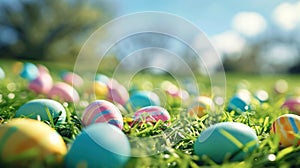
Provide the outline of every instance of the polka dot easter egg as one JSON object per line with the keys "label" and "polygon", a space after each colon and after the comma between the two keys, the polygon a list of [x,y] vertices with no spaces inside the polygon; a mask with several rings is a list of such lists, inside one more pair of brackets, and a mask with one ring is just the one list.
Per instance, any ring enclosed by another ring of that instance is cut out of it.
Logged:
{"label": "polka dot easter egg", "polygon": [[67,152],[67,148],[62,137],[52,128],[46,124],[42,122],[36,120],[21,118],[13,119],[4,124],[0,126],[1,158],[1,162],[5,164],[10,167],[30,167],[30,164],[37,162],[43,162],[46,158],[53,157],[57,163],[62,162],[64,156]]}
{"label": "polka dot easter egg", "polygon": [[162,107],[158,106],[148,106],[140,109],[134,113],[134,122],[143,123],[143,122],[147,122],[154,123],[160,120],[164,122],[170,120],[171,117],[170,116],[168,111]]}
{"label": "polka dot easter egg", "polygon": [[110,124],[114,125],[121,129],[123,129],[123,118],[118,108],[113,104],[112,103],[105,100],[96,100],[87,106],[82,115],[82,123],[86,126],[96,123],[102,122],[106,122]]}
{"label": "polka dot easter egg", "polygon": [[295,97],[287,99],[281,107],[283,108],[287,108],[290,111],[299,115],[300,115],[300,97]]}
{"label": "polka dot easter egg", "polygon": [[153,92],[147,91],[139,91],[134,93],[130,96],[128,103],[127,101],[126,106],[126,107],[135,111],[143,107],[150,106],[159,106],[160,104],[160,100],[158,96]]}
{"label": "polka dot easter egg", "polygon": [[21,106],[16,112],[15,117],[22,117],[22,116],[34,119],[37,119],[39,116],[41,120],[45,120],[49,121],[50,120],[47,112],[48,110],[51,116],[51,117],[59,123],[64,122],[66,118],[66,112],[64,107],[59,102],[49,99],[36,99],[28,102]]}
{"label": "polka dot easter egg", "polygon": [[28,62],[24,63],[20,62],[16,62],[13,66],[13,72],[16,74],[18,74],[23,78],[29,81],[33,80],[37,78],[39,74],[39,71],[37,66],[33,64]]}
{"label": "polka dot easter egg", "polygon": [[276,119],[273,123],[270,131],[271,133],[276,135],[279,136],[280,144],[281,146],[285,147],[295,145],[293,144],[298,145],[300,144],[300,140],[296,138],[295,134],[297,134],[299,133],[300,125],[300,116],[293,114],[284,114]]}
{"label": "polka dot easter egg", "polygon": [[130,156],[131,152],[129,141],[125,134],[119,129],[109,124],[105,123],[97,123],[87,127],[83,129],[80,135],[76,138],[71,147],[65,158],[65,165],[67,168],[82,167],[103,167],[107,168],[124,167],[128,160]]}
{"label": "polka dot easter egg", "polygon": [[194,144],[194,150],[195,154],[201,157],[205,155],[217,163],[221,163],[225,160],[231,158],[230,162],[231,161],[241,161],[249,154],[258,147],[258,138],[254,130],[248,126],[244,124],[235,122],[225,122],[221,123],[218,123],[209,127],[201,133],[197,139]]}
{"label": "polka dot easter egg", "polygon": [[71,86],[68,84],[61,82],[59,82],[55,84],[48,93],[48,97],[52,99],[57,99],[62,102],[64,101],[68,102],[72,102],[76,103],[79,102],[79,95],[77,91]]}
{"label": "polka dot easter egg", "polygon": [[189,115],[193,116],[195,115],[199,117],[200,117],[204,116],[207,112],[209,110],[215,111],[215,107],[214,104],[211,98],[206,96],[198,96],[194,101],[189,107],[188,111]]}

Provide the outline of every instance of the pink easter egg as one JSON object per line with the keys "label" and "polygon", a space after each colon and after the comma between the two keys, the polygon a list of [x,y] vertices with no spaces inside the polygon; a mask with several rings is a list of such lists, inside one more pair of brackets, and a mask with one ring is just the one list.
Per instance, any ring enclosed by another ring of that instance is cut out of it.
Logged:
{"label": "pink easter egg", "polygon": [[108,97],[107,97],[109,101],[114,102],[115,102],[124,106],[128,100],[129,98],[129,94],[127,90],[123,85],[119,84],[116,80],[113,79],[108,82],[107,87],[109,92],[108,93]]}
{"label": "pink easter egg", "polygon": [[147,122],[154,123],[160,120],[164,122],[170,120],[170,116],[168,111],[162,107],[158,106],[148,106],[140,109],[134,113],[134,122],[138,122],[142,123],[143,122]]}
{"label": "pink easter egg", "polygon": [[300,97],[293,97],[295,98],[291,98],[287,100],[286,100],[282,106],[282,108],[286,108],[290,111],[296,113],[300,115]]}
{"label": "pink easter egg", "polygon": [[78,93],[73,87],[66,83],[60,82],[58,82],[52,87],[48,94],[48,97],[54,99],[59,99],[61,101],[72,102],[77,103],[75,102],[79,102],[79,95]]}
{"label": "pink easter egg", "polygon": [[76,74],[71,72],[68,72],[64,74],[63,77],[63,81],[67,83],[76,87],[79,87],[83,85],[83,80],[80,76]]}
{"label": "pink easter egg", "polygon": [[83,113],[82,118],[82,123],[86,126],[96,123],[102,122],[106,122],[110,124],[114,125],[121,129],[123,129],[123,118],[120,111],[119,110],[115,105],[108,101],[104,100],[96,100],[87,106]]}
{"label": "pink easter egg", "polygon": [[53,81],[51,75],[49,74],[49,70],[43,65],[38,65],[38,69],[39,73],[38,77],[29,83],[28,88],[29,90],[33,91],[38,94],[47,94],[49,92],[53,85]]}

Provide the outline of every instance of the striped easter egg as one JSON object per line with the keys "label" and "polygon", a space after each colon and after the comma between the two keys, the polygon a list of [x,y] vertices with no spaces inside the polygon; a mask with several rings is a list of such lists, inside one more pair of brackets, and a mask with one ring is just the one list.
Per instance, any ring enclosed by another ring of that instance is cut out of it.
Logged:
{"label": "striped easter egg", "polygon": [[123,129],[123,118],[120,111],[119,110],[114,104],[105,100],[96,100],[87,106],[82,115],[82,123],[86,126],[93,124],[93,123],[106,122],[110,124],[114,125],[121,129]]}
{"label": "striped easter egg", "polygon": [[276,119],[273,123],[270,131],[272,135],[273,134],[278,135],[280,140],[280,145],[284,147],[290,146],[294,144],[297,145],[299,145],[300,144],[300,140],[296,138],[295,134],[299,133],[300,127],[300,116],[293,114],[284,114]]}
{"label": "striped easter egg", "polygon": [[52,87],[48,93],[48,97],[52,99],[57,99],[62,102],[66,101],[67,102],[72,102],[76,103],[79,102],[79,95],[75,88],[74,88],[70,85],[66,83],[62,82],[58,82]]}
{"label": "striped easter egg", "polygon": [[141,122],[139,123],[145,122],[149,122],[154,123],[160,120],[164,122],[170,120],[170,116],[168,111],[162,107],[158,106],[148,106],[140,109],[134,113],[134,122]]}
{"label": "striped easter egg", "polygon": [[1,162],[8,165],[12,167],[31,167],[30,164],[37,162],[43,162],[47,158],[52,157],[58,163],[63,161],[63,157],[67,152],[67,148],[62,137],[52,128],[46,124],[37,120],[22,118],[17,119],[13,119],[4,124],[0,125],[0,154]]}
{"label": "striped easter egg", "polygon": [[107,83],[108,93],[107,98],[109,101],[123,105],[127,102],[129,98],[129,94],[126,88],[118,82],[116,80],[112,79]]}

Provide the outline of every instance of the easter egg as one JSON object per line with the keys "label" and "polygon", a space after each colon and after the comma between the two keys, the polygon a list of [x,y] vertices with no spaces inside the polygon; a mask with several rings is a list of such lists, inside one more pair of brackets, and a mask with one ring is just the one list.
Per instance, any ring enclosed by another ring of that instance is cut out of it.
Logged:
{"label": "easter egg", "polygon": [[113,104],[112,103],[105,100],[96,100],[87,106],[82,115],[82,123],[86,126],[96,123],[101,122],[106,122],[114,125],[121,129],[123,129],[123,118],[118,108]]}
{"label": "easter egg", "polygon": [[64,156],[67,152],[67,148],[62,137],[52,128],[46,124],[42,122],[36,120],[21,118],[16,119],[12,119],[5,124],[0,125],[0,140],[1,152],[0,150],[1,158],[1,162],[12,166],[13,167],[30,167],[29,165],[37,161],[41,162],[47,160],[45,159],[51,157],[55,159],[55,162],[62,162]]}
{"label": "easter egg", "polygon": [[64,82],[65,82],[76,87],[79,87],[83,85],[83,80],[78,74],[70,72],[63,72],[61,75],[62,78]]}
{"label": "easter egg", "polygon": [[68,84],[62,82],[58,82],[52,87],[48,93],[48,97],[52,99],[57,99],[61,101],[72,102],[77,103],[75,102],[79,102],[79,95],[77,91],[71,86]]}
{"label": "easter egg", "polygon": [[65,121],[66,117],[66,112],[64,107],[58,102],[54,100],[48,99],[36,99],[28,102],[21,106],[16,112],[15,117],[20,117],[24,116],[28,118],[37,119],[38,115],[41,119],[41,120],[45,120],[49,121],[49,118],[47,113],[47,109],[49,110],[51,117],[55,120],[56,118],[58,123],[63,122]]}
{"label": "easter egg", "polygon": [[240,97],[239,96],[235,96],[231,98],[228,105],[227,110],[228,111],[233,111],[233,110],[240,114],[240,113],[245,112],[250,110],[249,102],[247,102]]}
{"label": "easter egg", "polygon": [[140,109],[134,113],[134,122],[138,122],[142,123],[143,122],[147,122],[154,123],[160,120],[164,122],[170,120],[170,116],[168,111],[162,107],[158,106],[148,106]]}
{"label": "easter egg", "polygon": [[235,122],[224,122],[222,123],[218,123],[209,127],[202,132],[197,139],[194,144],[194,150],[195,154],[201,157],[205,155],[219,164],[230,157],[231,157],[231,161],[241,161],[256,148],[258,147],[258,138],[254,130],[248,126],[244,124]]}
{"label": "easter egg", "polygon": [[4,70],[0,67],[0,79],[4,79],[5,78],[5,74]]}
{"label": "easter egg", "polygon": [[127,90],[124,86],[120,84],[115,80],[114,81],[113,79],[109,81],[107,85],[108,91],[108,95],[107,97],[109,101],[123,105],[127,102],[129,98],[129,94]]}
{"label": "easter egg", "polygon": [[108,84],[109,80],[110,81],[109,77],[105,76],[107,75],[101,74],[97,74],[95,77],[95,81],[104,82],[102,83]]}
{"label": "easter egg", "polygon": [[24,63],[18,62],[13,65],[13,69],[14,73],[19,74],[21,77],[30,81],[33,80],[38,77],[39,73],[38,67],[31,63],[27,62],[23,64]]}
{"label": "easter egg", "polygon": [[280,107],[285,108],[286,108],[290,111],[300,115],[300,97],[292,97],[294,98],[290,98],[284,102],[284,104]]}
{"label": "easter egg", "polygon": [[214,104],[211,98],[210,98],[206,96],[198,96],[194,101],[189,107],[188,111],[189,115],[193,116],[196,115],[199,117],[205,116],[204,115],[208,112],[206,111],[210,110],[214,111],[215,109]]}
{"label": "easter egg", "polygon": [[271,128],[270,133],[279,136],[280,145],[284,147],[290,146],[294,145],[292,144],[298,145],[300,144],[300,140],[296,138],[295,134],[297,134],[299,133],[300,125],[300,116],[293,114],[284,114],[276,119],[273,123]]}
{"label": "easter egg", "polygon": [[268,93],[264,90],[258,90],[255,94],[255,98],[261,102],[262,103],[268,101],[269,97]]}
{"label": "easter egg", "polygon": [[47,94],[49,92],[53,85],[53,81],[52,78],[47,69],[44,68],[46,67],[39,67],[39,76],[35,79],[29,82],[28,89],[35,92],[35,93],[42,94]]}
{"label": "easter egg", "polygon": [[159,106],[160,104],[160,100],[158,96],[153,92],[149,91],[137,91],[139,92],[134,92],[130,97],[127,103],[126,102],[126,107],[129,109],[137,110],[137,109],[148,106]]}
{"label": "easter egg", "polygon": [[105,99],[107,97],[108,93],[108,89],[106,84],[102,82],[96,81],[94,83],[93,81],[92,87],[91,87],[86,91],[90,94],[94,94],[95,95],[97,99]]}
{"label": "easter egg", "polygon": [[83,129],[81,133],[76,138],[70,148],[70,149],[65,158],[65,165],[67,168],[82,167],[100,167],[107,168],[124,167],[127,162],[129,158],[131,153],[130,144],[128,139],[124,133],[119,129],[109,124],[105,123],[98,123],[89,126]]}

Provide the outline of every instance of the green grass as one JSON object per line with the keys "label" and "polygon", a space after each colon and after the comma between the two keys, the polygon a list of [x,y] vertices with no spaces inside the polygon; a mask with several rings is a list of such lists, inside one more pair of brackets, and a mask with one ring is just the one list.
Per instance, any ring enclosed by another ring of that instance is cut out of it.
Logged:
{"label": "green grass", "polygon": [[[169,137],[176,141],[165,144],[167,149],[155,155],[144,157],[132,157],[128,162],[126,167],[195,167],[203,166],[208,167],[280,167],[300,166],[300,147],[279,148],[278,143],[278,138],[274,137],[269,134],[271,124],[277,117],[289,111],[279,108],[287,96],[294,95],[299,84],[299,76],[295,75],[284,75],[274,76],[270,75],[266,76],[245,74],[226,74],[227,84],[226,82],[227,100],[230,98],[238,87],[245,86],[253,93],[259,89],[263,89],[269,92],[270,100],[266,103],[260,104],[253,98],[252,103],[253,111],[240,115],[235,115],[234,112],[230,113],[226,112],[223,108],[218,109],[219,113],[218,120],[213,121],[206,115],[201,118],[187,118],[185,111],[188,107],[188,103],[179,104],[175,101],[166,101],[166,107],[172,118],[169,126],[161,121],[155,124],[131,125],[126,121],[123,131],[129,136],[148,137],[146,136],[160,135],[163,131],[168,133]],[[223,122],[230,121],[240,122],[246,124],[255,130],[259,139],[259,148],[253,152],[242,162],[232,162],[226,161],[221,164],[214,163],[211,159],[205,157],[201,158],[193,154],[193,144],[202,131],[208,127],[210,122]],[[27,90],[27,81],[9,71],[13,62],[1,60],[0,65],[7,72],[7,76],[4,80],[0,80],[0,124],[4,124],[8,120],[14,117],[16,110],[23,104],[30,100],[38,98],[46,97],[42,95],[37,95]],[[66,105],[67,114],[67,121],[59,125],[55,125],[55,120],[46,123],[55,128],[62,136],[68,145],[73,141],[83,128],[77,114],[82,112],[83,108],[70,103]],[[157,88],[162,81],[167,80],[174,80],[173,77],[161,75],[152,76],[148,74],[138,74],[133,78],[132,83],[138,88]],[[279,79],[285,79],[289,84],[289,88],[286,94],[275,94],[273,90],[274,83]],[[201,94],[210,95],[210,83],[208,77],[199,77],[198,81]],[[57,65],[45,62],[55,79],[58,80],[59,71],[64,68],[62,65],[55,67]],[[32,167],[40,167],[46,163],[33,163]],[[153,150],[159,150],[161,146],[154,146]],[[124,116],[130,116],[133,114],[124,114]],[[148,85],[150,81],[153,85]]]}

